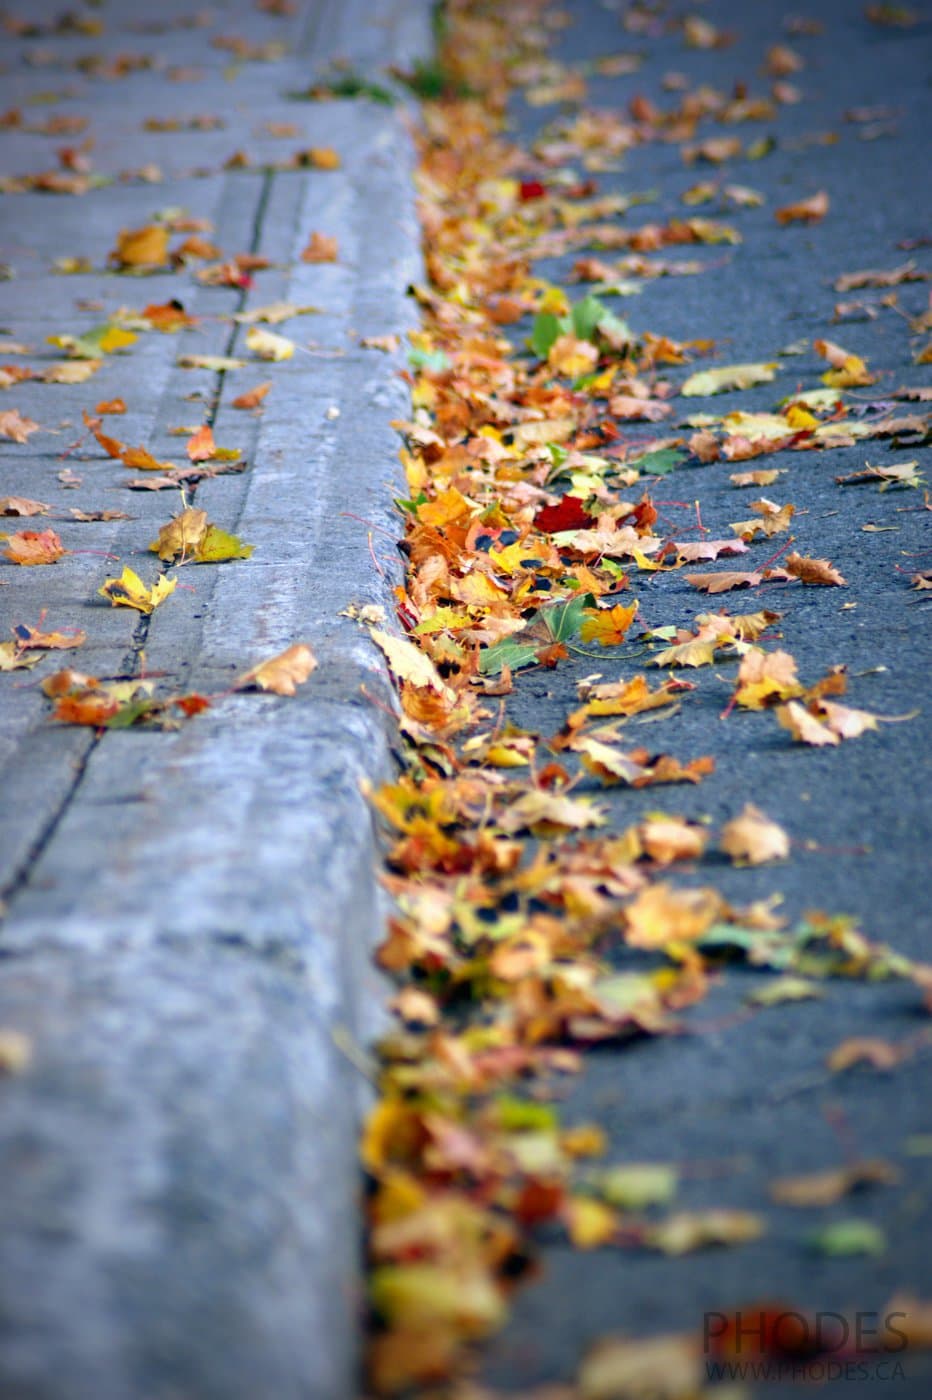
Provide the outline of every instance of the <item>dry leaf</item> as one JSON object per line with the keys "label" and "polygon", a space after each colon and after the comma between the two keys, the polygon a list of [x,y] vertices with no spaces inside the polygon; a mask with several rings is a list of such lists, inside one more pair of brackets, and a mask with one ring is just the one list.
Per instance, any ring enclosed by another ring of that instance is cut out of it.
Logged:
{"label": "dry leaf", "polygon": [[7,516],[29,517],[48,513],[51,507],[47,504],[26,498],[7,496],[0,499],[0,515]]}
{"label": "dry leaf", "polygon": [[272,386],[272,381],[264,381],[252,389],[241,394],[232,400],[232,407],[236,409],[248,410],[258,408],[267,395]]}
{"label": "dry leaf", "polygon": [[24,416],[16,409],[0,411],[0,435],[17,443],[24,444],[33,433],[40,430],[40,425],[33,420]]}
{"label": "dry leaf", "polygon": [[339,247],[337,238],[315,231],[310,234],[309,239],[301,254],[301,261],[308,263],[318,263],[337,262],[339,254]]}
{"label": "dry leaf", "polygon": [[778,223],[785,225],[794,221],[808,223],[820,221],[827,214],[830,204],[828,193],[824,190],[820,190],[812,196],[784,206],[775,210],[775,217]]}
{"label": "dry leaf", "polygon": [[245,340],[248,348],[261,359],[279,362],[290,358],[294,355],[295,347],[295,342],[283,336],[273,332],[263,330],[257,326],[251,326],[247,332]]}
{"label": "dry leaf", "polygon": [[176,588],[176,580],[161,575],[151,588],[146,586],[136,573],[128,567],[124,567],[120,577],[106,580],[97,593],[108,599],[113,606],[127,606],[148,615],[165,600]]}
{"label": "dry leaf", "polygon": [[785,570],[794,577],[801,579],[803,583],[809,585],[844,586],[847,580],[826,560],[802,556],[794,552],[787,555],[784,561]]}
{"label": "dry leaf", "polygon": [[747,803],[742,812],[723,827],[720,842],[721,849],[737,864],[757,865],[773,860],[781,860],[789,857],[790,841],[786,831],[751,803]]}
{"label": "dry leaf", "polygon": [[900,1178],[899,1170],[887,1162],[875,1159],[855,1162],[846,1166],[798,1176],[782,1178],[771,1183],[770,1196],[777,1204],[801,1207],[826,1207],[834,1204],[853,1191],[870,1184],[896,1184]]}
{"label": "dry leaf", "polygon": [[236,681],[233,688],[237,690],[254,687],[280,695],[294,695],[297,687],[305,682],[318,665],[317,660],[308,644],[298,643],[250,669]]}
{"label": "dry leaf", "polygon": [[0,537],[5,540],[4,556],[16,564],[26,566],[50,565],[69,552],[64,548],[58,535],[54,530],[49,529],[40,532],[27,530]]}
{"label": "dry leaf", "polygon": [[154,266],[164,266],[168,261],[169,230],[163,225],[150,225],[134,230],[123,230],[118,234],[116,246],[109,255],[108,261],[121,268],[134,268]]}

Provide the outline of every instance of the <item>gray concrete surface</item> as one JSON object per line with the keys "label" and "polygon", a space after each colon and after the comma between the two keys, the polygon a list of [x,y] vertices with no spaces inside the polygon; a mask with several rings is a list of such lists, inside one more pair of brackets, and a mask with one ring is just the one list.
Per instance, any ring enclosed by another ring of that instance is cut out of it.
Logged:
{"label": "gray concrete surface", "polygon": [[[56,147],[94,136],[93,169],[112,176],[157,161],[163,182],[116,181],[81,196],[0,194],[0,258],[16,275],[0,285],[0,336],[29,343],[33,353],[14,362],[40,368],[59,356],[45,338],[83,332],[116,310],[179,298],[200,325],[179,335],[147,334],[83,385],[19,383],[0,400],[43,425],[25,446],[0,439],[0,492],[51,502],[51,518],[4,521],[4,529],[53,526],[76,553],[45,569],[0,564],[0,634],[20,621],[87,630],[86,646],[0,678],[0,880],[7,913],[0,930],[0,1026],[28,1036],[34,1055],[25,1073],[0,1077],[0,1390],[10,1400],[217,1400],[268,1395],[280,1400],[343,1400],[355,1390],[359,1292],[356,1130],[367,1084],[345,1049],[366,1039],[380,1000],[367,957],[380,923],[370,820],[358,781],[388,771],[391,724],[360,689],[391,706],[382,660],[342,611],[349,603],[388,602],[396,565],[385,541],[400,470],[391,419],[405,414],[404,356],[360,348],[358,335],[403,334],[415,319],[404,290],[420,269],[403,106],[290,100],[338,56],[365,72],[411,59],[430,45],[428,6],[416,0],[297,5],[283,18],[242,3],[215,7],[207,24],[192,29],[188,5],[160,5],[157,18],[128,3],[86,12],[103,23],[101,35],[53,32],[58,6],[30,6],[28,21],[46,30],[2,41],[4,101],[31,120],[64,113],[91,119],[81,137],[3,131],[0,174],[54,169]],[[178,493],[126,491],[127,470],[81,437],[81,411],[120,394],[128,412],[104,425],[121,439],[184,462],[177,425],[212,422],[220,445],[241,447],[248,469],[200,484],[196,504],[255,547],[250,560],[182,569],[176,594],[148,620],[95,596],[100,583],[127,563],[151,582],[159,565],[146,546],[178,506]],[[60,659],[99,676],[156,672],[162,694],[194,689],[221,698],[178,732],[105,732],[52,725],[37,683]],[[171,205],[212,219],[223,254],[257,252],[271,261],[245,292],[200,286],[187,271],[135,279],[104,270],[119,228],[140,226]],[[297,641],[310,642],[321,664],[296,697],[223,693],[243,669]],[[293,360],[269,366],[251,355],[230,313],[284,299],[321,308],[275,328],[299,343]],[[339,150],[340,171],[266,169],[309,144]],[[218,131],[143,132],[146,117],[221,115]],[[248,367],[220,374],[177,367],[180,353],[243,355]],[[312,229],[338,237],[339,263],[312,265],[298,259]],[[79,59],[144,54],[154,67],[120,78]],[[274,60],[238,60],[216,37],[286,45]],[[274,382],[260,417],[230,409],[230,399],[265,378]],[[128,511],[129,521],[77,524],[66,518],[69,507]],[[49,270],[56,256],[87,256],[95,271],[66,278]],[[291,139],[263,134],[265,122],[296,123]],[[222,169],[235,150],[248,150],[253,169]],[[56,474],[67,465],[83,484],[64,489]]]}

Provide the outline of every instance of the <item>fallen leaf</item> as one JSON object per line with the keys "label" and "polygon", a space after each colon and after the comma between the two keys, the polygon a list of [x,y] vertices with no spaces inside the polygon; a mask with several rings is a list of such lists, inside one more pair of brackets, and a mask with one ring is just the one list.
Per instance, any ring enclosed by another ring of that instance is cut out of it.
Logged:
{"label": "fallen leaf", "polygon": [[239,690],[254,687],[280,695],[294,695],[297,687],[305,682],[319,664],[308,644],[297,643],[282,652],[258,664],[245,673],[235,682],[233,689]]}
{"label": "fallen leaf", "polygon": [[125,414],[126,410],[126,404],[122,398],[114,398],[116,399],[102,401],[96,405],[95,414],[100,416]]}
{"label": "fallen leaf", "polygon": [[48,513],[51,507],[44,503],[27,498],[7,496],[0,499],[0,515],[7,516],[29,517]]}
{"label": "fallen leaf", "polygon": [[4,437],[17,443],[24,444],[32,434],[40,430],[40,425],[33,420],[24,416],[16,409],[0,411],[0,437]]}
{"label": "fallen leaf", "polygon": [[747,803],[742,812],[723,827],[720,840],[721,849],[737,864],[755,865],[788,858],[790,847],[789,837],[781,826],[769,818],[752,803]]}
{"label": "fallen leaf", "polygon": [[258,408],[267,395],[272,386],[272,381],[264,381],[252,389],[241,394],[232,400],[232,407],[236,409],[247,410]]}
{"label": "fallen leaf", "polygon": [[215,455],[216,446],[212,429],[209,425],[204,424],[190,437],[186,447],[186,452],[191,462],[200,462],[208,460]]}
{"label": "fallen leaf", "polygon": [[113,606],[128,606],[144,614],[149,614],[157,607],[175,590],[177,581],[161,575],[152,587],[146,586],[136,573],[126,565],[119,578],[107,579],[98,591],[100,595],[108,599]]}
{"label": "fallen leaf", "polygon": [[784,225],[793,222],[811,223],[820,221],[828,212],[830,205],[828,193],[823,189],[813,195],[806,198],[781,207],[774,211],[774,216],[779,224]]}
{"label": "fallen leaf", "polygon": [[887,1243],[885,1232],[872,1221],[853,1219],[836,1221],[809,1235],[807,1242],[810,1248],[821,1254],[834,1257],[868,1254],[881,1255],[886,1251]]}
{"label": "fallen leaf", "polygon": [[847,580],[826,560],[802,556],[794,552],[785,556],[784,565],[786,572],[801,580],[806,585],[844,586]]}
{"label": "fallen leaf", "polygon": [[339,254],[339,247],[337,238],[315,231],[310,234],[308,241],[300,255],[301,261],[313,264],[318,263],[337,262]]}
{"label": "fallen leaf", "polygon": [[295,342],[285,337],[273,332],[263,330],[257,326],[251,326],[247,332],[245,340],[248,348],[261,359],[272,361],[282,361],[292,357],[295,349]]}
{"label": "fallen leaf", "polygon": [[823,1171],[779,1179],[771,1183],[770,1196],[778,1204],[799,1207],[825,1207],[834,1204],[853,1191],[872,1184],[896,1184],[900,1178],[900,1172],[889,1163],[878,1159],[853,1162],[849,1165]]}
{"label": "fallen leaf", "polygon": [[693,587],[712,595],[742,587],[757,587],[763,580],[763,574],[759,572],[722,571],[700,574],[692,574],[686,575],[687,582]]}
{"label": "fallen leaf", "polygon": [[774,379],[777,365],[774,361],[769,363],[740,364],[697,372],[689,377],[680,388],[680,395],[685,396],[699,396],[710,395],[749,388],[761,383],[769,382]]}
{"label": "fallen leaf", "polygon": [[760,1238],[765,1232],[765,1222],[761,1217],[748,1211],[727,1209],[713,1210],[698,1212],[679,1212],[648,1228],[645,1234],[645,1243],[669,1255],[680,1255],[704,1248],[746,1243]]}
{"label": "fallen leaf", "polygon": [[705,1374],[699,1338],[692,1334],[666,1334],[645,1339],[607,1338],[597,1343],[586,1356],[579,1371],[578,1386],[581,1400],[645,1400],[648,1396],[660,1400],[697,1400],[704,1387]]}
{"label": "fallen leaf", "polygon": [[910,1053],[902,1047],[878,1037],[851,1037],[840,1043],[829,1055],[826,1062],[829,1069],[833,1072],[841,1072],[861,1063],[866,1063],[881,1071],[888,1071],[898,1066]]}
{"label": "fallen leaf", "polygon": [[149,225],[135,230],[123,230],[118,234],[116,246],[109,255],[108,260],[119,268],[163,267],[168,261],[169,231],[165,225]]}
{"label": "fallen leaf", "polygon": [[5,541],[4,556],[16,564],[26,566],[50,565],[69,552],[64,548],[58,535],[54,530],[48,529],[40,532],[27,530],[0,537]]}

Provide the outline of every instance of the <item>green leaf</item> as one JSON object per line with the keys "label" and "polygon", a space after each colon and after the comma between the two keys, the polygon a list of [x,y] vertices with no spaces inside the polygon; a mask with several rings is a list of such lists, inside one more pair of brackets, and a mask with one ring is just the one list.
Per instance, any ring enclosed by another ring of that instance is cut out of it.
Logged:
{"label": "green leaf", "polygon": [[537,314],[534,320],[531,334],[528,343],[535,355],[541,359],[546,359],[552,346],[560,335],[567,333],[572,329],[572,323],[569,317],[559,317],[552,313]]}
{"label": "green leaf", "polygon": [[563,642],[578,634],[582,625],[584,612],[588,609],[596,606],[596,600],[590,592],[563,603],[554,604],[539,612],[538,617],[544,623],[554,642]]}
{"label": "green leaf", "polygon": [[413,348],[408,353],[408,362],[414,368],[424,369],[430,372],[439,373],[444,372],[451,367],[449,358],[444,350],[436,350],[430,351]]}
{"label": "green leaf", "polygon": [[619,1208],[639,1211],[651,1205],[667,1203],[675,1196],[678,1182],[677,1169],[673,1166],[661,1163],[645,1163],[615,1166],[597,1174],[596,1188],[601,1196],[610,1204]]}
{"label": "green leaf", "polygon": [[836,1257],[863,1254],[881,1255],[886,1251],[887,1243],[884,1231],[872,1222],[860,1219],[849,1219],[835,1222],[808,1236],[807,1241],[811,1248],[822,1254]]}
{"label": "green leaf", "polygon": [[665,448],[647,453],[640,457],[628,461],[626,465],[634,468],[643,473],[659,476],[664,476],[686,460],[688,454],[676,448]]}
{"label": "green leaf", "polygon": [[479,670],[481,675],[498,675],[506,665],[512,671],[536,663],[540,643],[522,643],[510,638],[505,638],[479,653]]}
{"label": "green leaf", "polygon": [[581,301],[573,306],[571,316],[571,329],[578,339],[591,341],[595,339],[595,334],[601,322],[612,315],[611,310],[595,296],[590,293]]}

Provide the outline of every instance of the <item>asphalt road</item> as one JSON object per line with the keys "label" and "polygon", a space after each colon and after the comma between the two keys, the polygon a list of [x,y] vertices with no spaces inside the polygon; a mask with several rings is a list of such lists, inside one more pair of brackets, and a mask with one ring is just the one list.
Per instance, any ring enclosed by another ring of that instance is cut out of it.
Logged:
{"label": "asphalt road", "polygon": [[[690,1018],[693,1033],[590,1053],[562,1108],[567,1125],[596,1121],[609,1132],[611,1162],[665,1161],[679,1165],[683,1209],[729,1206],[764,1212],[769,1230],[759,1242],[680,1258],[546,1245],[541,1277],[515,1296],[511,1325],[485,1350],[484,1379],[512,1392],[574,1377],[580,1353],[605,1334],[639,1335],[701,1328],[704,1313],[766,1299],[811,1309],[880,1309],[896,1290],[930,1293],[930,1192],[928,1058],[921,1050],[890,1073],[862,1067],[832,1075],[825,1058],[844,1039],[858,1034],[903,1042],[924,1026],[917,990],[906,984],[830,983],[822,1000],[775,1006],[741,1019],[752,974],[731,971]],[[590,78],[588,103],[618,109],[640,93],[664,107],[676,100],[662,76],[674,70],[729,92],[741,82],[756,96],[770,88],[761,66],[770,44],[790,44],[805,62],[789,79],[803,95],[771,121],[700,127],[700,135],[774,136],[776,145],[764,158],[688,167],[675,143],[637,146],[616,173],[597,173],[598,193],[654,190],[657,199],[627,216],[630,224],[693,212],[724,218],[743,234],[740,246],[671,250],[709,263],[703,274],[647,281],[640,295],[612,304],[637,331],[717,342],[712,365],[779,359],[775,383],[688,406],[712,411],[771,409],[791,390],[818,387],[825,365],[810,348],[814,336],[837,340],[882,373],[867,398],[930,382],[930,366],[912,363],[925,338],[911,334],[908,322],[928,305],[927,282],[898,287],[898,308],[832,322],[837,301],[882,297],[883,292],[834,292],[834,278],[862,268],[890,269],[909,258],[932,270],[929,242],[904,250],[929,233],[928,144],[932,107],[928,76],[932,13],[926,5],[911,29],[871,24],[861,5],[825,0],[805,12],[825,25],[821,35],[787,34],[782,5],[716,1],[701,7],[702,18],[736,35],[732,46],[707,50],[688,48],[664,6],[655,33],[629,33],[621,25],[622,6],[567,0],[571,24],[557,35],[554,57],[575,63],[623,50],[644,54],[636,76]],[[721,713],[732,689],[733,664],[688,674],[700,686],[675,717],[640,732],[638,740],[685,760],[711,753],[717,770],[699,786],[607,793],[620,828],[656,809],[724,821],[752,799],[794,838],[791,859],[780,866],[737,870],[714,856],[674,878],[685,884],[713,884],[738,904],[778,892],[791,920],[810,908],[856,916],[865,932],[918,959],[930,957],[928,749],[929,603],[909,583],[932,551],[922,491],[837,486],[835,478],[872,462],[929,461],[928,448],[897,450],[873,442],[829,452],[783,453],[742,465],[787,470],[764,494],[796,505],[794,549],[831,560],[848,581],[846,589],[776,585],[720,598],[729,611],[779,610],[783,642],[808,682],[840,662],[849,669],[848,703],[885,715],[917,717],[827,750],[795,744],[769,715]],[[653,492],[661,507],[671,535],[695,539],[695,500],[712,538],[723,537],[756,495],[730,485],[731,462],[668,474]],[[512,720],[542,734],[555,731],[576,699],[576,682],[597,669],[609,680],[644,666],[606,653],[521,677],[508,707]],[[768,1182],[864,1157],[883,1157],[901,1173],[898,1186],[875,1186],[832,1207],[804,1210],[772,1205]],[[674,573],[636,582],[642,618],[650,627],[681,625],[716,605]],[[886,1234],[883,1254],[832,1258],[813,1253],[806,1236],[827,1222],[854,1217],[874,1221]],[[912,1354],[901,1377],[871,1372],[857,1393],[910,1397],[930,1394],[932,1358]],[[681,193],[705,179],[749,185],[766,197],[760,208],[684,207]],[[773,210],[822,189],[830,192],[830,211],[821,223],[778,226]],[[515,135],[527,143],[570,107],[532,107],[517,97],[510,112]],[[757,567],[783,540],[757,544],[735,567]],[[565,282],[573,257],[536,265],[542,275]],[[826,1397],[847,1394],[851,1376],[819,1388]],[[844,114],[864,107],[884,109],[858,122]],[[781,348],[808,341],[803,353],[780,358]],[[661,435],[640,423],[630,437]],[[754,1393],[783,1395],[777,1383]]]}

